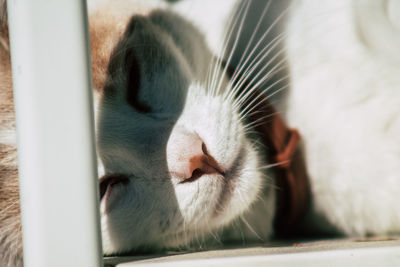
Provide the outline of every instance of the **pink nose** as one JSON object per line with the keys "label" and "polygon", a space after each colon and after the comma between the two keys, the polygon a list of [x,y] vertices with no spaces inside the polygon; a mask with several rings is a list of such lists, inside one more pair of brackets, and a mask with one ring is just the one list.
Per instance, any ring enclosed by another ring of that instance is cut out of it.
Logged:
{"label": "pink nose", "polygon": [[204,143],[201,138],[197,135],[193,134],[186,134],[180,136],[179,141],[179,147],[175,146],[176,152],[176,157],[173,163],[170,167],[170,171],[173,177],[180,178],[181,182],[190,182],[195,180],[205,174],[224,174],[221,168],[217,162],[212,156],[208,154],[207,149]]}

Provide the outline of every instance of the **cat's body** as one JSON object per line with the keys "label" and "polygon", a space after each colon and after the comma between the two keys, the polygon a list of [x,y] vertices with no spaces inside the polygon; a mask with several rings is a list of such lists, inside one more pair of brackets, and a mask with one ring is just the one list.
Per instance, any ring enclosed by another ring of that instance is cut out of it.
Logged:
{"label": "cat's body", "polygon": [[[206,35],[206,39],[191,23],[169,11],[153,11],[155,7],[165,7],[166,3],[138,1],[134,4],[117,1],[104,5],[89,15],[93,75],[96,99],[97,143],[103,177],[101,183],[102,199],[101,204],[103,249],[106,254],[124,253],[137,249],[156,249],[185,247],[191,244],[206,245],[210,236],[218,235],[225,225],[221,240],[268,240],[273,234],[273,224],[276,208],[276,191],[273,171],[264,167],[268,165],[263,147],[239,114],[243,109],[229,94],[232,87],[226,74],[220,79],[213,79],[213,68],[209,73],[209,66],[219,66],[211,51],[218,52],[218,40]],[[301,228],[309,232],[342,233],[350,235],[383,234],[400,231],[400,212],[397,199],[400,192],[399,100],[397,88],[400,81],[398,56],[388,57],[374,40],[361,18],[372,9],[328,0],[325,6],[307,0],[296,3],[290,13],[286,44],[291,78],[291,88],[287,95],[284,113],[290,125],[300,130],[313,194],[311,208]],[[0,233],[0,266],[17,266],[22,263],[19,214],[17,175],[10,61],[6,25],[2,24],[0,35]],[[399,25],[383,17],[384,22],[395,25],[390,32],[395,33]],[[385,36],[394,42],[398,42],[397,37]],[[229,52],[222,53],[229,63]],[[254,5],[262,5],[265,1],[254,1]],[[337,29],[336,18],[343,24]],[[225,67],[219,65],[220,76]]]}
{"label": "cat's body", "polygon": [[309,216],[310,230],[317,228],[326,229],[324,222],[315,218],[316,214],[323,215],[328,221],[342,232],[350,235],[383,234],[400,231],[400,206],[398,205],[400,189],[400,56],[396,51],[400,44],[400,24],[398,18],[400,7],[397,1],[310,1],[295,3],[288,28],[288,53],[290,61],[292,85],[287,100],[287,118],[290,125],[299,129],[303,136],[306,159],[313,192],[313,214]]}

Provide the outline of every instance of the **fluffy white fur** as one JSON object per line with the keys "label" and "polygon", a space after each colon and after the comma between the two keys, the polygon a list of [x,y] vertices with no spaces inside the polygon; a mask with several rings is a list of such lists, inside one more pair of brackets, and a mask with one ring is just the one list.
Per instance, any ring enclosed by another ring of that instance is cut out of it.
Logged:
{"label": "fluffy white fur", "polygon": [[298,128],[302,134],[308,169],[310,173],[313,197],[313,211],[309,218],[311,224],[321,229],[326,228],[326,224],[318,222],[317,216],[323,216],[333,225],[343,232],[351,235],[386,234],[400,231],[400,208],[398,204],[400,191],[400,68],[400,58],[397,52],[400,42],[399,21],[389,14],[399,14],[400,9],[397,1],[376,0],[372,1],[324,1],[304,0],[295,3],[291,12],[288,30],[288,54],[290,62],[292,83],[287,104],[287,118],[292,126]]}

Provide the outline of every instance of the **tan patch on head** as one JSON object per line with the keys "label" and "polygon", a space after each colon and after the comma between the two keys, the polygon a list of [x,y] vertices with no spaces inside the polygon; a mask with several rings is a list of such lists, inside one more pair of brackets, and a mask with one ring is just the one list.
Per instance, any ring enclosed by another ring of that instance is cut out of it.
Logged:
{"label": "tan patch on head", "polygon": [[89,18],[90,25],[89,29],[90,35],[91,60],[92,66],[93,84],[95,91],[100,91],[103,87],[106,81],[107,67],[109,61],[110,55],[115,45],[119,39],[124,30],[124,25],[115,17],[106,13],[101,15],[97,14]]}
{"label": "tan patch on head", "polygon": [[133,15],[144,15],[149,13],[152,9],[151,7],[141,4],[137,4],[133,5],[125,2],[121,2],[117,1],[110,4],[103,5],[96,11],[91,14],[89,18],[89,29],[93,82],[94,90],[100,92],[104,86],[106,81],[107,69],[111,53],[124,32],[127,24]]}

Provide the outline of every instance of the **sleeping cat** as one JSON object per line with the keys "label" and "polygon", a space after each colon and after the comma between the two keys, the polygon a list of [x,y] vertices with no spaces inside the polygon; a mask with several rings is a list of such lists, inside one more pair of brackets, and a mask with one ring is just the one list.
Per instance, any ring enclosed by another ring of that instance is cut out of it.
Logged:
{"label": "sleeping cat", "polygon": [[[241,241],[265,241],[272,237],[280,192],[276,170],[280,163],[272,166],[258,127],[267,124],[271,117],[266,116],[257,121],[250,120],[275,92],[285,91],[277,100],[285,105],[277,104],[290,126],[298,129],[302,137],[299,151],[303,150],[310,182],[311,203],[303,220],[297,225],[298,231],[307,232],[339,233],[349,235],[386,234],[400,231],[400,211],[397,198],[400,192],[400,148],[397,143],[400,133],[398,86],[400,77],[399,59],[393,48],[399,43],[398,32],[400,25],[392,10],[400,11],[397,1],[327,1],[302,0],[294,3],[290,10],[274,1],[244,1],[226,23],[233,26],[226,29],[227,42],[220,36],[214,37],[201,26],[202,16],[183,17],[171,11],[166,3],[154,1],[114,2],[98,6],[89,16],[93,75],[96,105],[96,137],[102,175],[100,180],[102,241],[105,255],[120,254],[142,249],[184,248],[191,246],[207,246],[210,239]],[[0,121],[0,266],[20,266],[22,262],[12,97],[7,25],[0,12]],[[257,30],[259,23],[286,25],[285,17],[279,14],[288,14],[288,25],[284,33],[277,32],[260,39],[269,28],[259,29],[261,33],[244,40],[236,38],[249,29]],[[191,1],[191,9],[200,12],[207,9],[206,1]],[[287,70],[290,75],[290,90],[276,82],[284,79]],[[288,70],[281,64],[280,51],[285,51]],[[186,1],[173,8],[182,14]],[[259,16],[251,16],[252,12],[265,9]],[[234,2],[223,1],[229,9]],[[249,69],[260,62],[253,72]]]}

